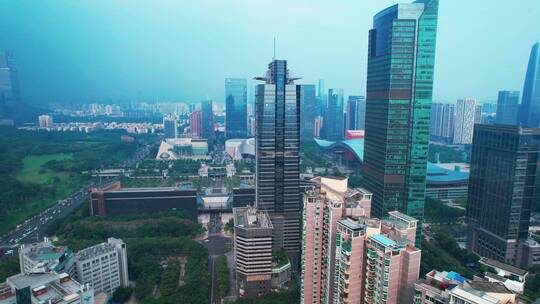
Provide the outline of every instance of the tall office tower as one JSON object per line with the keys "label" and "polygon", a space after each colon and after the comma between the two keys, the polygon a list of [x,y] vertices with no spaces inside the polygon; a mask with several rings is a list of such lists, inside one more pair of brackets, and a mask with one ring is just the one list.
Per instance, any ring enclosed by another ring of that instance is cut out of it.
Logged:
{"label": "tall office tower", "polygon": [[129,282],[127,265],[127,252],[125,244],[121,239],[109,238],[106,243],[102,243],[82,250],[75,254],[77,277],[82,284],[90,284],[96,292],[104,291],[110,296],[119,287],[127,287]]}
{"label": "tall office tower", "polygon": [[454,114],[455,106],[451,104],[433,103],[431,110],[431,119],[430,136],[431,140],[447,143],[452,143],[453,139],[454,121]]}
{"label": "tall office tower", "polygon": [[301,210],[302,204],[299,185],[300,105],[299,87],[293,83],[297,78],[290,77],[286,60],[274,60],[268,65],[268,70],[265,77],[258,77],[254,79],[265,81],[265,84],[260,84],[256,86],[256,179],[256,203],[257,207],[268,212],[274,228],[273,245],[276,250],[284,248],[288,255],[295,270],[298,266],[301,242]]}
{"label": "tall office tower", "polygon": [[337,222],[345,216],[365,217],[370,218],[371,194],[364,189],[347,189],[347,178],[318,177],[311,181],[317,185],[316,189],[306,191],[304,195],[302,242],[302,258],[301,303],[333,303],[334,285],[335,253]]}
{"label": "tall office tower", "polygon": [[479,255],[514,265],[520,264],[520,258],[517,251],[518,243],[527,239],[531,208],[535,186],[540,137],[540,129],[506,125],[477,125],[474,132],[474,139],[472,150],[468,198],[466,213],[466,219],[469,226],[468,248]]}
{"label": "tall office tower", "polygon": [[514,125],[517,124],[517,120],[519,109],[519,99],[520,91],[499,91],[497,105],[495,122],[498,124]]}
{"label": "tall office tower", "polygon": [[266,212],[252,207],[240,207],[233,209],[234,227],[234,256],[236,276],[236,287],[239,297],[249,297],[261,295],[271,291],[272,277],[272,236],[273,226],[270,218]]}
{"label": "tall office tower", "polygon": [[343,139],[344,135],[344,98],[342,89],[330,89],[328,92],[328,97],[327,106],[324,118],[323,127],[324,139],[331,141],[338,141]]}
{"label": "tall office tower", "polygon": [[473,135],[475,120],[475,111],[476,103],[475,99],[461,99],[457,101],[456,110],[454,129],[454,135],[453,144],[471,144],[473,139]]}
{"label": "tall office tower", "polygon": [[207,139],[208,143],[209,150],[213,150],[213,146],[215,137],[214,124],[213,104],[212,100],[206,100],[201,103],[201,120],[202,122],[201,137]]}
{"label": "tall office tower", "polygon": [[201,111],[193,111],[190,115],[190,124],[191,136],[194,137],[202,137],[202,116]]}
{"label": "tall office tower", "polygon": [[14,65],[14,60],[12,54],[8,52],[0,52],[0,103],[11,101],[11,102],[19,100],[19,87],[17,71]]}
{"label": "tall office tower", "polygon": [[475,105],[474,112],[474,123],[476,124],[480,124],[482,121],[482,113],[481,109],[482,109],[480,105]]}
{"label": "tall office tower", "polygon": [[317,116],[314,121],[314,128],[313,133],[314,131],[314,137],[319,138],[321,137],[321,132],[323,124],[323,117],[321,116]]}
{"label": "tall office tower", "polygon": [[165,139],[172,138],[176,138],[178,137],[177,128],[177,122],[176,118],[172,117],[164,117],[163,120],[164,133],[164,137]]}
{"label": "tall office tower", "polygon": [[225,81],[226,109],[226,139],[237,138],[247,138],[247,79],[227,78]]}
{"label": "tall office tower", "polygon": [[345,126],[345,130],[356,130],[356,121],[357,103],[355,99],[351,99],[352,96],[350,96],[347,101],[346,107]]}
{"label": "tall office tower", "polygon": [[[369,34],[366,121],[366,133],[364,156],[364,175],[366,188],[374,194],[372,213],[376,217],[382,218],[390,211],[399,210],[422,221],[424,212],[425,186],[429,138],[430,114],[432,94],[438,7],[438,0],[419,0],[412,3],[394,5],[378,13],[374,18],[374,27]],[[420,243],[421,225],[419,223],[417,243]]]}
{"label": "tall office tower", "polygon": [[[349,96],[347,106],[347,119],[348,125],[347,129],[352,130],[365,130],[365,114],[366,104],[364,96]],[[355,110],[351,112],[349,110],[352,106]]]}
{"label": "tall office tower", "polygon": [[301,141],[312,141],[314,136],[314,126],[315,118],[317,115],[317,110],[316,89],[315,85],[299,85],[300,89],[300,137]]}
{"label": "tall office tower", "polygon": [[520,125],[528,127],[533,127],[535,128],[540,127],[540,44],[536,43],[532,48],[528,65],[524,86],[522,99],[518,121]]}
{"label": "tall office tower", "polygon": [[327,93],[325,87],[325,83],[323,79],[319,79],[318,83],[317,102],[317,114],[324,117],[325,111],[326,111],[327,99]]}

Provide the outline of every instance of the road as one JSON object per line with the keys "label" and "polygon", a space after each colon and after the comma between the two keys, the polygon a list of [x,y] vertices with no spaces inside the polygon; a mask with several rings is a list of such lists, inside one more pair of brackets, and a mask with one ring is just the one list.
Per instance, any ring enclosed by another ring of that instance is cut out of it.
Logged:
{"label": "road", "polygon": [[[86,186],[81,188],[64,199],[59,201],[53,206],[26,220],[11,231],[5,234],[0,240],[0,257],[7,256],[14,256],[18,254],[17,250],[20,244],[26,244],[40,241],[52,221],[65,217],[83,203],[87,201],[87,191],[89,187],[100,187],[104,186],[112,181],[112,179],[101,179],[97,182],[90,183]],[[150,151],[150,146],[145,145],[134,153],[129,159],[125,160],[120,163],[120,167],[130,167],[135,166],[147,157]]]}

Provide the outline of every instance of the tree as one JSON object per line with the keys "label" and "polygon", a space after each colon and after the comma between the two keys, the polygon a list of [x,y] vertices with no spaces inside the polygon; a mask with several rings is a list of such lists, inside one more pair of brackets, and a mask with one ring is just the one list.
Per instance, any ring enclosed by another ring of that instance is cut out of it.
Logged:
{"label": "tree", "polygon": [[131,296],[133,289],[130,287],[119,287],[113,292],[112,301],[115,302],[120,303],[124,303],[128,301]]}

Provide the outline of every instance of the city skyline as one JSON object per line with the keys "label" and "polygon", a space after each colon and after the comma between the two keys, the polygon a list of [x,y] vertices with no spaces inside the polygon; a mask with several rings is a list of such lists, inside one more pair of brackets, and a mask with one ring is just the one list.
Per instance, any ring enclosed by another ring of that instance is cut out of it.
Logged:
{"label": "city skyline", "polygon": [[[62,5],[37,5],[28,1],[20,1],[0,4],[2,11],[10,12],[0,22],[6,33],[0,39],[0,48],[13,52],[18,67],[23,100],[30,103],[99,101],[106,100],[167,100],[196,102],[207,95],[216,102],[224,103],[223,79],[230,77],[250,78],[257,74],[257,62],[266,61],[272,56],[273,37],[277,36],[277,57],[295,62],[297,73],[303,77],[301,84],[316,83],[319,78],[325,79],[328,87],[343,87],[345,95],[364,95],[367,64],[367,32],[372,17],[379,7],[391,5],[396,1],[371,1],[363,3],[345,2],[338,4],[323,1],[312,3],[301,1],[290,5],[286,14],[297,14],[297,19],[278,24],[266,35],[260,35],[259,30],[277,21],[285,3],[257,4],[241,1],[228,6],[209,1],[197,6],[185,3],[163,2],[151,8],[145,2],[127,7],[119,3],[97,3],[81,2]],[[531,0],[501,10],[491,1],[482,0],[467,4],[467,10],[460,10],[465,1],[442,1],[441,8],[439,39],[437,50],[434,101],[455,103],[458,98],[474,97],[481,103],[487,100],[496,101],[498,90],[522,90],[530,48],[540,37],[529,29],[540,22],[540,8]],[[521,16],[499,25],[489,22],[509,16]],[[310,33],[305,29],[291,28],[291,24],[311,24]],[[246,16],[236,24],[222,15]],[[222,27],[225,37],[217,37],[212,29]],[[502,62],[503,68],[494,71],[492,62]],[[63,32],[56,27],[70,23],[70,29]],[[495,34],[486,33],[482,29],[489,24]],[[35,37],[34,28],[40,28],[43,37]],[[137,25],[122,15],[137,17]],[[250,81],[247,86],[250,96],[255,82]],[[164,18],[158,18],[161,11],[168,11]],[[348,48],[334,48],[340,44],[347,44]],[[257,14],[247,15],[262,10],[266,15]],[[37,54],[32,54],[36,47],[42,51]],[[215,17],[211,11],[223,11]],[[186,70],[196,71],[196,78]],[[92,26],[109,22],[109,26]],[[217,57],[228,58],[218,63]],[[320,43],[321,39],[328,41],[327,45]],[[306,10],[306,14],[295,13]]]}

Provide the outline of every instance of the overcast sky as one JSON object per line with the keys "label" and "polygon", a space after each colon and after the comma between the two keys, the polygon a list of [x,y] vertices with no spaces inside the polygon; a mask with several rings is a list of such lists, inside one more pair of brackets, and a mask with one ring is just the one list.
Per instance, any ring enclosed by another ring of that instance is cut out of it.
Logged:
{"label": "overcast sky", "polygon": [[[407,1],[373,0],[170,0],[0,0],[0,50],[10,50],[16,57],[23,98],[29,102],[90,102],[126,100],[199,101],[207,96],[219,102],[224,100],[224,77],[251,77],[263,75],[272,56],[273,37],[277,36],[278,59],[288,59],[291,73],[303,78],[302,83],[316,83],[319,78],[325,79],[327,88],[343,88],[346,95],[365,94],[368,32],[371,27],[373,14],[393,4]],[[434,101],[453,102],[460,97],[475,97],[481,101],[495,100],[498,89],[522,90],[528,58],[532,44],[540,39],[540,0],[440,0],[439,23],[436,60]]]}

